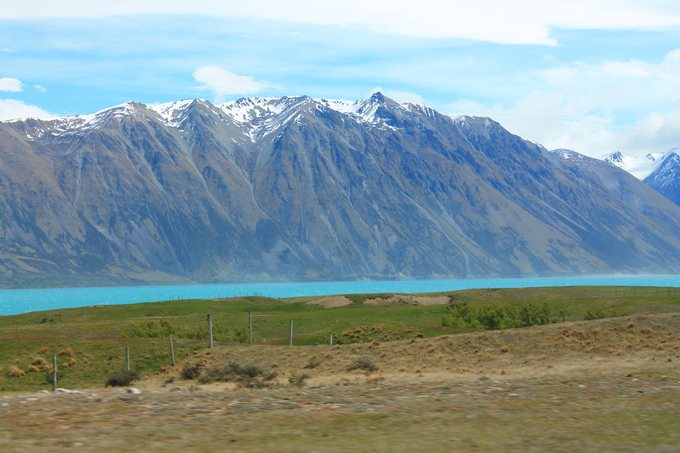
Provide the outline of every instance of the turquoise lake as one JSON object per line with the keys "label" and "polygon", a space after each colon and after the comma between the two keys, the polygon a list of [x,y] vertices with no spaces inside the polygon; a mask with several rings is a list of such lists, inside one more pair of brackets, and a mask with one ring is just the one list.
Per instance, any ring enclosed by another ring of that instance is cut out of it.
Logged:
{"label": "turquoise lake", "polygon": [[323,295],[393,292],[398,293],[419,293],[481,288],[509,288],[559,286],[643,286],[680,287],[680,276],[612,276],[608,277],[542,278],[433,280],[338,282],[246,284],[198,285],[176,286],[154,286],[86,288],[12,290],[0,290],[0,316],[39,311],[95,305],[109,305],[184,299],[208,299],[212,298],[257,295],[278,298]]}

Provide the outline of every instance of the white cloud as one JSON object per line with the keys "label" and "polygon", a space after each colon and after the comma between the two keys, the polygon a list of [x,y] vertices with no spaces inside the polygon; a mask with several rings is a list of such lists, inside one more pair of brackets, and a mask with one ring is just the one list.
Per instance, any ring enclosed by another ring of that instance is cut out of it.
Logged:
{"label": "white cloud", "polygon": [[[663,61],[656,63],[639,60],[602,62],[598,64],[573,63],[545,70],[539,75],[545,82],[541,89],[527,94],[511,104],[497,104],[490,106],[468,100],[461,100],[450,106],[448,111],[452,113],[464,113],[489,116],[497,120],[512,132],[540,143],[549,148],[568,148],[593,157],[618,150],[631,155],[641,155],[651,152],[660,152],[680,145],[680,49],[667,54]],[[643,116],[638,112],[648,112]]]}
{"label": "white cloud", "polygon": [[44,110],[36,106],[26,104],[22,101],[11,99],[0,99],[0,121],[24,118],[48,118],[55,117],[55,115]]}
{"label": "white cloud", "polygon": [[0,78],[0,91],[13,92],[19,92],[23,91],[23,87],[21,81],[15,78]]}
{"label": "white cloud", "polygon": [[115,2],[93,2],[89,0],[67,0],[60,2],[41,0],[32,2],[11,2],[1,8],[0,18],[88,18],[143,14],[179,14],[206,15],[214,17],[246,18],[341,26],[357,26],[383,32],[425,37],[453,37],[516,44],[556,44],[549,34],[552,28],[587,29],[672,29],[680,26],[680,4],[663,0],[572,0],[568,2],[548,2],[544,0],[475,0],[421,0],[417,2],[410,0],[346,0],[342,2],[321,2],[317,0],[231,0],[227,2],[216,2],[212,0],[195,0],[191,2],[160,0],[119,0]]}
{"label": "white cloud", "polygon": [[227,97],[237,95],[243,95],[260,92],[271,86],[269,85],[257,82],[252,77],[246,76],[241,76],[216,66],[205,66],[196,70],[192,75],[197,82],[205,84],[201,88],[211,90],[215,97],[215,102],[223,102]]}

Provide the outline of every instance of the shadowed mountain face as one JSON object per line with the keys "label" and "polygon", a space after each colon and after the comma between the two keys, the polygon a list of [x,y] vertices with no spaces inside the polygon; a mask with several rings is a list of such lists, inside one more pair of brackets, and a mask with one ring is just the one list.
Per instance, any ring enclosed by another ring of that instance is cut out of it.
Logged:
{"label": "shadowed mountain face", "polygon": [[81,280],[114,283],[190,281],[213,282],[268,280],[295,280],[526,276],[620,272],[677,272],[680,268],[680,208],[614,166],[602,174],[579,164],[577,159],[563,159],[513,135],[490,119],[460,116],[452,118],[424,106],[394,102],[378,93],[357,102],[319,100],[309,98],[245,99],[217,106],[198,99],[157,106],[129,103],[88,116],[0,123],[0,270],[5,286],[56,276],[73,285]]}

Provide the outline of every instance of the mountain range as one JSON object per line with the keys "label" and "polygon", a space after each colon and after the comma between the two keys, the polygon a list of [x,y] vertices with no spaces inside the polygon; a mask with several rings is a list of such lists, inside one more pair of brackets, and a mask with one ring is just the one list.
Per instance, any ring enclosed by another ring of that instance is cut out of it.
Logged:
{"label": "mountain range", "polygon": [[30,119],[0,122],[0,280],[2,287],[162,283],[430,278],[474,278],[625,273],[677,273],[680,269],[680,208],[622,169],[566,151],[554,153],[512,134],[490,118],[445,115],[423,105],[396,102],[378,93],[358,101],[314,99],[308,97],[248,98],[217,105],[198,99],[155,105],[130,102],[89,115],[42,120]]}

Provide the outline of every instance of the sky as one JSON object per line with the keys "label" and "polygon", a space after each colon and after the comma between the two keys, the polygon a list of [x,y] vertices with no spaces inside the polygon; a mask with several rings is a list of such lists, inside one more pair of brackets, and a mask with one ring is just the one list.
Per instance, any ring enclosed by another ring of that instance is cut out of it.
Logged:
{"label": "sky", "polygon": [[561,3],[532,0],[346,0],[342,1],[281,0],[120,0],[108,3],[79,0],[21,2],[0,0],[0,120],[30,117],[44,118],[92,113],[130,100],[150,104],[200,97],[216,103],[252,96],[272,97],[306,95],[316,98],[357,100],[379,91],[396,100],[423,103],[444,113],[489,116],[514,133],[551,149],[567,148],[596,158],[618,150],[633,157],[680,147],[680,3],[675,0],[573,0]]}

